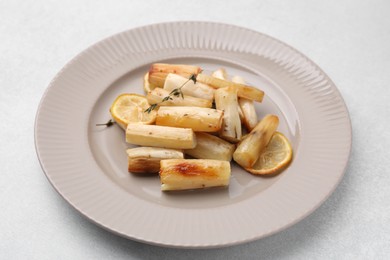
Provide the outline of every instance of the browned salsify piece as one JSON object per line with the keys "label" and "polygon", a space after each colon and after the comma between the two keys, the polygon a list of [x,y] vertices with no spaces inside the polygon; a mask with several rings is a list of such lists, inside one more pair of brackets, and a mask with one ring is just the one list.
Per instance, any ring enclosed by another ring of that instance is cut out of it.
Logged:
{"label": "browned salsify piece", "polygon": [[242,130],[241,123],[239,115],[237,97],[237,89],[233,87],[228,87],[224,88],[216,89],[215,96],[215,103],[218,110],[224,111],[222,127],[219,133],[220,137],[230,142],[235,143],[240,142],[242,135]]}
{"label": "browned salsify piece", "polygon": [[203,70],[198,66],[188,65],[178,64],[174,64],[154,63],[156,64],[152,64],[149,70],[149,83],[157,87],[161,87],[161,89],[164,85],[165,79],[169,73],[171,73],[179,75],[184,77],[187,78],[192,77],[190,76],[194,74],[198,74]]}
{"label": "browned salsify piece", "polygon": [[188,149],[184,150],[184,153],[189,155],[195,158],[202,159],[209,159],[220,160],[231,161],[233,153],[235,149],[235,145],[228,142],[216,136],[206,133],[198,132],[195,133],[197,141],[196,147],[192,149]]}
{"label": "browned salsify piece", "polygon": [[[186,95],[183,95],[183,97],[179,96],[179,97],[173,95],[169,95],[170,93],[171,92],[161,88],[156,88],[148,92],[146,97],[148,101],[149,104],[158,104],[158,106],[189,106],[202,107],[211,108],[212,106],[212,101],[210,100],[199,98],[194,97]],[[162,100],[167,97],[167,96],[171,97],[168,100],[164,101]]]}
{"label": "browned salsify piece", "polygon": [[218,89],[221,88],[228,87],[232,87],[237,88],[238,92],[238,96],[259,102],[262,102],[264,96],[264,92],[261,90],[255,87],[249,86],[243,84],[235,83],[234,82],[221,79],[211,76],[204,74],[198,74],[197,77],[197,81]]}
{"label": "browned salsify piece", "polygon": [[177,149],[193,149],[196,145],[196,137],[192,129],[188,128],[181,128],[155,125],[129,124],[126,130],[126,142],[132,144],[144,146],[159,147]]}
{"label": "browned salsify piece", "polygon": [[161,106],[157,112],[156,125],[171,126],[173,127],[190,128],[195,132],[215,132],[221,130],[223,112],[220,110],[209,108],[193,107]]}
{"label": "browned salsify piece", "polygon": [[161,160],[160,164],[160,168],[161,190],[165,191],[182,190],[196,189],[212,187],[225,187],[229,185],[231,171],[230,166],[230,162],[218,160],[196,159],[170,159],[166,160]]}
{"label": "browned salsify piece", "polygon": [[184,158],[183,152],[177,150],[164,148],[152,147],[138,147],[129,149],[126,150],[128,157],[128,171],[134,173],[158,173],[160,169],[160,161],[164,159],[177,159]]}
{"label": "browned salsify piece", "polygon": [[236,162],[244,168],[251,168],[255,164],[264,148],[265,148],[278,127],[279,121],[278,117],[275,115],[266,115],[256,126],[239,144],[236,150],[233,154],[233,157]]}

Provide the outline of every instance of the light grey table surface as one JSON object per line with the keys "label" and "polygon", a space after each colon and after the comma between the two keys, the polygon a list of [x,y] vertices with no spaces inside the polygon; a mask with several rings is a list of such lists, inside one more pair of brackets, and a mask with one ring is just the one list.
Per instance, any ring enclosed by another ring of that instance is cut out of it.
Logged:
{"label": "light grey table surface", "polygon": [[[217,259],[390,259],[390,122],[390,1],[224,1],[75,1],[14,1],[0,0],[0,212],[0,259]],[[221,249],[199,250],[172,249],[147,245],[118,237],[90,223],[63,200],[50,185],[41,169],[35,153],[33,130],[35,115],[40,99],[48,84],[60,69],[77,54],[97,41],[121,31],[147,24],[178,20],[195,20],[225,22],[247,27],[275,37],[295,47],[314,61],[333,79],[343,96],[349,109],[353,127],[353,149],[345,177],[331,197],[314,213],[294,226],[270,237],[249,243]]]}

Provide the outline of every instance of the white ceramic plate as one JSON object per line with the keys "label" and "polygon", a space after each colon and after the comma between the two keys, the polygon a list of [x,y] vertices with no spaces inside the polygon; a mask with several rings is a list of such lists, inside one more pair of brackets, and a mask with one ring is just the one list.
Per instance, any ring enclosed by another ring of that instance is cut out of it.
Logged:
{"label": "white ceramic plate", "polygon": [[[351,125],[346,107],[336,87],[320,68],[296,50],[277,40],[257,32],[230,25],[202,22],[179,22],[152,25],[123,32],[103,40],[84,51],[63,68],[53,80],[44,95],[37,113],[35,129],[36,150],[43,169],[50,182],[66,201],[87,218],[104,228],[125,237],[148,243],[174,247],[218,247],[241,243],[264,237],[284,229],[304,218],[323,203],[336,187],[343,175],[351,149]],[[291,140],[294,151],[294,159],[290,167],[281,174],[272,178],[255,177],[233,165],[230,188],[169,194],[160,192],[159,177],[138,177],[127,173],[126,145],[123,132],[117,125],[110,128],[96,127],[96,123],[106,122],[110,117],[108,110],[115,97],[120,93],[129,92],[142,93],[142,77],[152,62],[182,63],[199,65],[208,72],[224,66],[230,75],[241,75],[248,83],[264,90],[266,95],[263,103],[257,105],[259,118],[268,113],[278,114],[281,122],[278,130],[282,132]]]}

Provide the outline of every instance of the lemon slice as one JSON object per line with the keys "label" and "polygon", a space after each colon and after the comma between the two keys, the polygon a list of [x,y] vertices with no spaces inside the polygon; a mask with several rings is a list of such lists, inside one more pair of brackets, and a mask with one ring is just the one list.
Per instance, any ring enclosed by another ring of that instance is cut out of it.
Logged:
{"label": "lemon slice", "polygon": [[149,113],[144,111],[150,106],[147,100],[144,96],[136,94],[121,94],[116,98],[111,107],[110,112],[112,116],[116,123],[124,129],[126,129],[128,124],[151,124],[155,122],[156,116],[156,111],[153,110]]}
{"label": "lemon slice", "polygon": [[149,83],[149,72],[148,72],[144,75],[143,82],[144,91],[147,93],[154,89],[155,88],[157,87],[155,86],[154,85]]}
{"label": "lemon slice", "polygon": [[250,168],[246,168],[247,171],[253,174],[260,175],[266,175],[279,173],[282,170],[291,162],[293,152],[290,144],[287,138],[283,134],[279,132],[275,132],[272,137],[265,149],[261,154],[259,158],[255,164]]}

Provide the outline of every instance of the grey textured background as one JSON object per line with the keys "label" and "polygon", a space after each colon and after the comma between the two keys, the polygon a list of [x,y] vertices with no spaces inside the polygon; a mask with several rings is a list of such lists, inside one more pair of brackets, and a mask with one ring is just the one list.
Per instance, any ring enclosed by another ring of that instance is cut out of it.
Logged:
{"label": "grey textured background", "polygon": [[[14,1],[0,0],[0,163],[0,259],[155,259],[197,258],[208,259],[388,259],[390,255],[390,165],[389,153],[390,43],[390,1],[258,1],[254,0],[226,1],[132,1]],[[90,223],[66,203],[54,190],[45,178],[35,154],[33,137],[34,119],[38,103],[49,82],[66,63],[81,51],[97,41],[118,32],[146,24],[177,20],[202,20],[224,22],[246,27],[271,35],[295,47],[316,62],[335,82],[345,99],[351,115],[353,127],[353,151],[345,177],[333,195],[314,213],[293,227],[265,239],[229,248],[206,250],[185,250],[161,248],[131,241],[115,236]]]}

